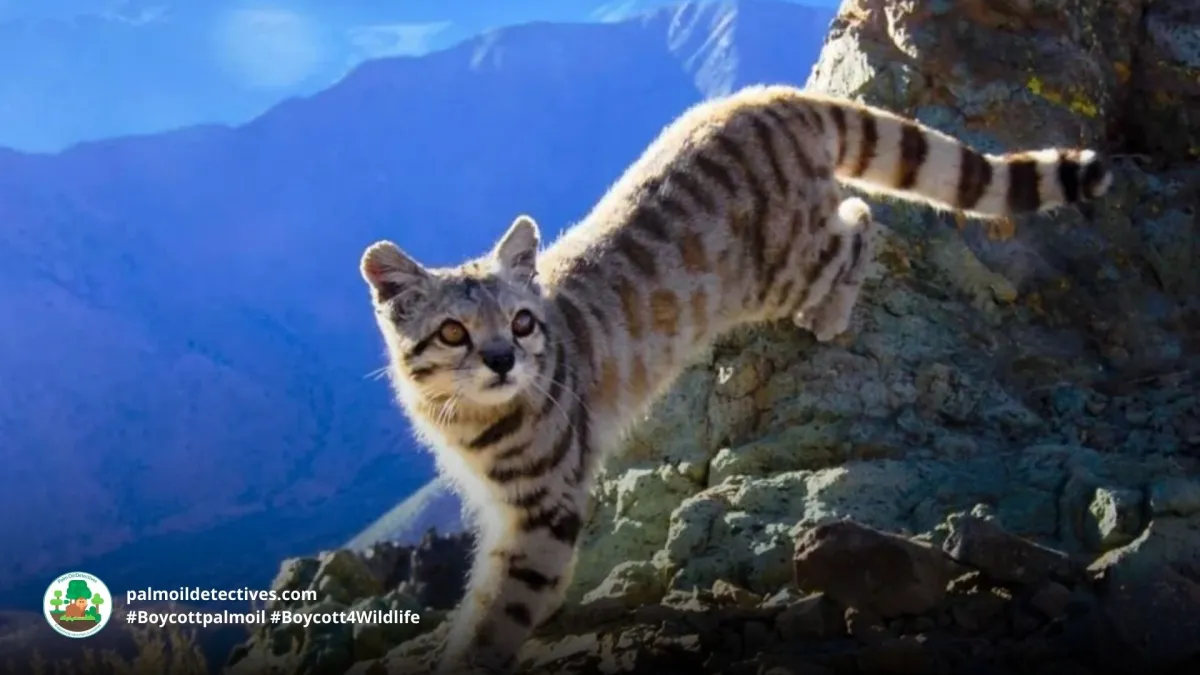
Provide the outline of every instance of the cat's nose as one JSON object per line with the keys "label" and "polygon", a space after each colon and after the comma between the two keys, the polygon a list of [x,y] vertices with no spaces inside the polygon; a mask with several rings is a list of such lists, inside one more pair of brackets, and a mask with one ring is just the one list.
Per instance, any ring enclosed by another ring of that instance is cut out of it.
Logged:
{"label": "cat's nose", "polygon": [[512,347],[496,347],[481,351],[481,357],[485,365],[490,369],[499,375],[506,375],[515,366],[515,355]]}

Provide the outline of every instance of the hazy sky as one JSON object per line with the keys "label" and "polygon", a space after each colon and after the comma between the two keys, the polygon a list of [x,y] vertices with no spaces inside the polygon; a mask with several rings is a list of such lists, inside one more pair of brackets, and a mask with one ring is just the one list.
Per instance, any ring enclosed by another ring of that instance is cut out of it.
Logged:
{"label": "hazy sky", "polygon": [[[54,151],[77,142],[117,135],[153,132],[198,123],[240,123],[288,97],[310,94],[330,86],[363,60],[388,56],[415,55],[442,48],[491,28],[532,21],[613,21],[668,2],[659,0],[245,0],[0,0],[0,145],[28,151]],[[837,0],[790,0],[813,6],[835,6]]]}

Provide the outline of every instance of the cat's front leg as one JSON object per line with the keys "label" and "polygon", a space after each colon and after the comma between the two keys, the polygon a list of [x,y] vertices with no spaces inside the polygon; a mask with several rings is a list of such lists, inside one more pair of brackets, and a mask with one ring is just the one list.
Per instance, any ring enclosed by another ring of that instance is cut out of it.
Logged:
{"label": "cat's front leg", "polygon": [[479,549],[465,597],[454,618],[439,673],[509,673],[515,669],[519,652],[537,624],[553,612],[567,582],[582,522],[577,508],[567,503],[559,503],[545,510],[526,512],[515,511],[506,520],[512,525],[499,536],[483,538],[484,546]]}

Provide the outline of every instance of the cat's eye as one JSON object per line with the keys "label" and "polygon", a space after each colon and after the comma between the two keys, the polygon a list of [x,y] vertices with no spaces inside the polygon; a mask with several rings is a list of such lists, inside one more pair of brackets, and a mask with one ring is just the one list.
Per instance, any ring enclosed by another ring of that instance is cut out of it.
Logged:
{"label": "cat's eye", "polygon": [[468,339],[468,334],[467,330],[460,322],[453,320],[446,320],[442,324],[438,331],[438,338],[445,344],[449,346],[460,346],[466,343]]}
{"label": "cat's eye", "polygon": [[512,321],[511,328],[514,336],[518,338],[526,337],[532,333],[535,327],[536,322],[532,314],[527,310],[522,309],[514,317]]}

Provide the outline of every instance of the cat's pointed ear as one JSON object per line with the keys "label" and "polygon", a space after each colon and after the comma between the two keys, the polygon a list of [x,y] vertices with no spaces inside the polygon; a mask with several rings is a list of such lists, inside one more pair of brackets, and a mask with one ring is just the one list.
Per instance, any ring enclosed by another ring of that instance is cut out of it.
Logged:
{"label": "cat's pointed ear", "polygon": [[519,215],[495,246],[492,254],[503,270],[522,280],[532,280],[536,275],[536,261],[540,238],[539,228],[533,218],[527,215]]}
{"label": "cat's pointed ear", "polygon": [[360,271],[371,290],[374,301],[381,304],[400,296],[406,296],[405,305],[424,294],[424,289],[430,277],[429,273],[423,266],[392,243],[388,241],[379,241],[368,247],[363,253],[360,264]]}

